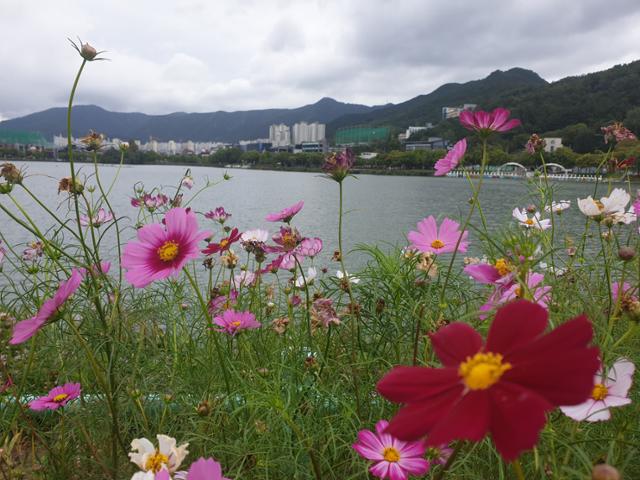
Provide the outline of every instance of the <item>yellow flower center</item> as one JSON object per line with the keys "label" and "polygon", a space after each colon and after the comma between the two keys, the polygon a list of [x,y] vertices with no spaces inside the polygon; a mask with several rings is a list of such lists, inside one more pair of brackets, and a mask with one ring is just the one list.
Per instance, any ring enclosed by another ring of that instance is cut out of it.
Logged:
{"label": "yellow flower center", "polygon": [[600,211],[604,210],[605,207],[604,207],[603,203],[599,200],[594,200],[594,202]]}
{"label": "yellow flower center", "polygon": [[296,241],[296,237],[292,234],[291,233],[287,233],[282,236],[282,242],[284,247],[289,250],[295,248],[297,243]]}
{"label": "yellow flower center", "polygon": [[228,239],[223,239],[219,244],[220,248],[223,249],[228,245],[229,241]]}
{"label": "yellow flower center", "polygon": [[155,473],[159,472],[162,468],[163,465],[167,465],[169,460],[167,456],[163,454],[156,450],[154,454],[148,458],[145,464],[145,471],[151,471]]}
{"label": "yellow flower center", "polygon": [[399,461],[400,459],[400,454],[398,450],[392,447],[386,447],[383,452],[383,456],[386,461],[394,463]]}
{"label": "yellow flower center", "polygon": [[469,390],[483,390],[487,389],[499,381],[504,372],[512,368],[511,364],[507,362],[503,362],[503,355],[489,352],[487,353],[478,353],[471,357],[467,357],[466,361],[460,364],[458,373]]}
{"label": "yellow flower center", "polygon": [[495,261],[495,267],[500,276],[504,276],[511,272],[513,268],[504,258],[501,258]]}
{"label": "yellow flower center", "polygon": [[522,298],[523,291],[521,286],[517,286],[514,292],[514,293],[517,298]]}
{"label": "yellow flower center", "polygon": [[608,393],[608,389],[605,385],[601,384],[596,384],[593,389],[592,393],[592,397],[593,399],[598,401],[603,400],[607,397]]}
{"label": "yellow flower center", "polygon": [[431,243],[431,247],[435,249],[439,249],[444,247],[446,245],[441,240],[437,239],[436,239]]}
{"label": "yellow flower center", "polygon": [[231,322],[231,325],[237,328],[238,327],[242,324],[241,323],[240,321],[235,321]]}
{"label": "yellow flower center", "polygon": [[534,225],[534,221],[532,219],[529,218],[523,222],[527,225],[532,226]]}
{"label": "yellow flower center", "polygon": [[173,241],[166,241],[162,246],[158,248],[157,252],[158,256],[162,261],[167,262],[173,261],[178,255],[179,251],[179,246],[177,242]]}
{"label": "yellow flower center", "polygon": [[62,393],[57,395],[52,400],[57,403],[64,401],[69,395],[65,393]]}

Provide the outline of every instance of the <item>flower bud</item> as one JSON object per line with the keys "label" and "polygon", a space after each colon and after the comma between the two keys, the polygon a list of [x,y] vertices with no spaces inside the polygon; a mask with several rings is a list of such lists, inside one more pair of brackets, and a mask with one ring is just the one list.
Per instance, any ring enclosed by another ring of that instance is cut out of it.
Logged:
{"label": "flower bud", "polygon": [[620,259],[624,261],[628,261],[632,260],[635,256],[635,250],[633,247],[629,246],[622,246],[618,251],[618,255]]}
{"label": "flower bud", "polygon": [[59,181],[58,192],[59,193],[64,191],[75,194],[81,194],[84,189],[84,185],[76,179],[74,184],[72,177],[64,177]]}
{"label": "flower bud", "polygon": [[13,185],[14,184],[6,182],[8,183],[0,183],[0,194],[10,194],[13,189]]}
{"label": "flower bud", "polygon": [[593,467],[592,472],[592,480],[620,480],[621,476],[617,469],[610,465],[606,464],[598,464]]}
{"label": "flower bud", "polygon": [[91,61],[96,57],[98,53],[96,49],[86,42],[85,44],[82,44],[80,52],[81,56],[86,60]]}
{"label": "flower bud", "polygon": [[526,211],[531,214],[535,213],[537,210],[536,206],[534,204],[530,204],[526,207]]}
{"label": "flower bud", "polygon": [[196,411],[199,416],[206,416],[210,415],[211,411],[211,406],[209,402],[205,400],[205,401],[200,402],[196,408]]}

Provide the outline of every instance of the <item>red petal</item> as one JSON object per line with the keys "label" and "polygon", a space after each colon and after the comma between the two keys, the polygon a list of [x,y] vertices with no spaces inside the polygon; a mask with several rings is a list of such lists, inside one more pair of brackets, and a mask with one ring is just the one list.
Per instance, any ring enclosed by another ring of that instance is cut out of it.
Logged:
{"label": "red petal", "polygon": [[429,432],[427,439],[428,446],[439,446],[447,444],[456,439],[467,439],[473,441],[480,441],[488,432],[491,418],[490,401],[488,390],[477,390],[466,393],[446,414],[439,417],[437,422]]}
{"label": "red petal", "polygon": [[490,352],[501,353],[505,355],[523,345],[531,342],[543,333],[547,325],[548,312],[538,304],[524,300],[520,300],[508,304],[498,310],[495,319],[490,328],[487,338],[486,350]]}
{"label": "red petal", "polygon": [[405,441],[411,441],[419,439],[428,434],[434,424],[440,420],[451,408],[461,396],[463,389],[461,385],[458,389],[448,391],[437,396],[431,397],[420,402],[408,405],[400,409],[396,415],[390,422],[386,432],[399,439]]}
{"label": "red petal", "polygon": [[588,346],[592,336],[592,325],[584,315],[565,323],[549,333],[513,352],[506,358],[513,366],[501,379],[506,382],[516,383],[535,391],[554,405],[572,405],[580,403],[586,399],[591,392],[593,385],[593,378],[600,366],[598,348]]}
{"label": "red petal", "polygon": [[522,451],[533,448],[538,441],[540,431],[546,423],[546,412],[553,407],[541,397],[534,393],[518,386],[505,384],[501,383],[490,389],[491,405],[491,434],[496,447],[503,458],[507,461],[515,460]]}
{"label": "red petal", "polygon": [[425,367],[395,367],[380,380],[377,385],[378,392],[392,402],[410,403],[424,400],[430,397],[439,395],[452,389],[463,389],[456,368],[443,368],[437,369]]}
{"label": "red petal", "polygon": [[468,356],[472,356],[481,350],[483,342],[482,337],[472,327],[467,324],[459,322],[455,322],[438,330],[436,333],[429,335],[436,354],[444,365],[450,367],[458,367],[460,363],[464,362]]}

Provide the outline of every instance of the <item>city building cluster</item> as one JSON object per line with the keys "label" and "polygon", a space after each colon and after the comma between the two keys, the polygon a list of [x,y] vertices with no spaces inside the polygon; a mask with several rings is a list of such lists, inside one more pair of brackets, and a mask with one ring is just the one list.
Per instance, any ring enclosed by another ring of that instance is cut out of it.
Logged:
{"label": "city building cluster", "polygon": [[284,123],[271,125],[269,131],[269,140],[273,148],[287,148],[297,146],[304,150],[304,144],[323,144],[326,140],[326,125],[318,122],[309,123],[305,122],[299,122],[290,127]]}

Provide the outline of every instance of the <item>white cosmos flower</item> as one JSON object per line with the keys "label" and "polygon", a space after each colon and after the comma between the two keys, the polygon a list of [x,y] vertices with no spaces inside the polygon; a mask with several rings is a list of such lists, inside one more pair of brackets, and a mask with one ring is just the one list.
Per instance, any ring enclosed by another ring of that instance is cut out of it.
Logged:
{"label": "white cosmos flower", "polygon": [[174,473],[178,468],[188,453],[188,442],[176,447],[176,440],[168,435],[157,434],[158,446],[157,450],[154,446],[147,438],[141,438],[132,440],[131,445],[132,452],[129,453],[130,460],[134,463],[144,472],[151,472],[156,473],[163,469],[167,469],[170,473]]}
{"label": "white cosmos flower", "polygon": [[256,281],[256,277],[255,273],[248,271],[241,271],[241,273],[237,274],[233,277],[233,285],[235,289],[239,289],[243,286],[250,286]]}
{"label": "white cosmos flower", "polygon": [[242,233],[241,238],[241,242],[266,242],[269,238],[269,233],[267,230],[259,229],[255,229],[253,230],[249,230]]}
{"label": "white cosmos flower", "polygon": [[612,216],[614,223],[619,224],[623,224],[628,225],[636,221],[637,217],[634,211],[633,206],[626,212],[615,212]]}
{"label": "white cosmos flower", "polygon": [[531,217],[528,216],[526,210],[522,209],[514,208],[512,214],[514,218],[518,221],[520,225],[528,229],[533,228],[540,230],[545,230],[551,227],[551,221],[548,219],[541,219],[538,211]]}
{"label": "white cosmos flower", "polygon": [[303,288],[305,284],[305,278],[308,285],[312,285],[314,281],[317,276],[317,269],[314,267],[309,267],[304,279],[301,275],[296,278],[295,285],[298,288]]}
{"label": "white cosmos flower", "polygon": [[612,215],[616,213],[624,213],[626,206],[630,200],[630,196],[623,188],[615,188],[608,197],[602,197],[599,201],[595,200],[590,196],[584,199],[578,199],[578,207],[583,214],[589,217],[594,217]]}
{"label": "white cosmos flower", "polygon": [[551,212],[556,213],[560,213],[565,210],[571,207],[571,200],[562,200],[557,202],[553,201],[551,206],[547,206],[546,205],[545,210],[547,213]]}
{"label": "white cosmos flower", "polygon": [[356,284],[360,282],[360,278],[350,275],[349,274],[349,273],[345,271],[344,273],[340,270],[339,269],[336,273],[336,277],[340,280],[342,280],[346,277],[349,283]]}

